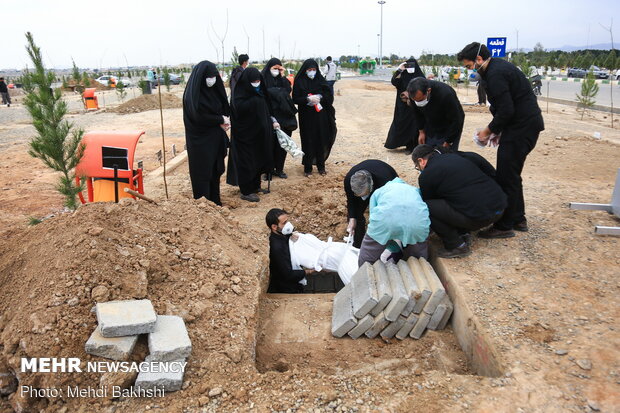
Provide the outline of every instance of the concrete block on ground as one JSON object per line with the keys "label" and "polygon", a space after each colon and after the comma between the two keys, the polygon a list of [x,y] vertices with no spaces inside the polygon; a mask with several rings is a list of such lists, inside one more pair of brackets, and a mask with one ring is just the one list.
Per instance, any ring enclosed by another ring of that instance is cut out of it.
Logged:
{"label": "concrete block on ground", "polygon": [[450,312],[447,318],[452,314],[453,306],[447,296],[437,307],[430,320],[427,328],[431,330],[438,330],[441,323],[446,317],[446,313]]}
{"label": "concrete block on ground", "polygon": [[373,267],[370,263],[366,262],[360,267],[351,279],[352,291],[352,301],[354,316],[359,319],[361,319],[367,315],[378,303],[378,299]]}
{"label": "concrete block on ground", "polygon": [[443,285],[436,274],[430,263],[423,258],[420,258],[420,264],[424,270],[424,274],[432,291],[432,294],[425,306],[424,305],[423,311],[427,313],[432,315],[435,311],[438,305],[444,300],[447,295],[445,289]]}
{"label": "concrete block on ground", "polygon": [[429,285],[423,270],[417,258],[413,257],[408,259],[407,263],[413,275],[417,285],[421,293],[420,297],[417,301],[412,311],[417,314],[421,313],[428,300],[432,294],[432,291]]}
{"label": "concrete block on ground", "polygon": [[[140,372],[137,377],[134,385],[136,389],[144,390],[157,389],[162,389],[166,392],[171,392],[181,390],[183,383],[184,369],[181,369],[181,365],[175,363],[184,363],[185,359],[163,362],[161,363],[165,365],[159,372],[150,371]],[[146,356],[145,362],[156,362],[150,356]]]}
{"label": "concrete block on ground", "polygon": [[421,297],[421,293],[413,275],[408,265],[404,260],[400,260],[397,265],[402,278],[406,293],[409,297],[409,301],[406,307],[401,313],[404,317],[408,317],[413,310],[417,301]]}
{"label": "concrete block on ground", "polygon": [[190,356],[192,349],[191,341],[182,317],[170,315],[161,315],[157,317],[154,331],[148,335],[149,354],[153,360],[160,361],[170,361],[184,359]]}
{"label": "concrete block on ground", "polygon": [[409,301],[409,297],[406,292],[398,267],[392,262],[388,262],[386,266],[392,292],[392,299],[384,310],[385,318],[391,322],[396,321],[396,320],[407,305]]}
{"label": "concrete block on ground", "polygon": [[450,302],[448,302],[447,307],[448,307],[442,318],[439,322],[436,328],[436,330],[444,330],[453,312],[454,308],[453,304]]}
{"label": "concrete block on ground", "polygon": [[419,318],[417,322],[413,328],[410,333],[410,337],[417,339],[421,338],[421,337],[426,329],[429,322],[432,316],[424,312],[419,314]]}
{"label": "concrete block on ground", "polygon": [[390,322],[385,318],[385,314],[382,312],[374,318],[374,322],[370,329],[367,330],[365,334],[368,338],[375,338]]}
{"label": "concrete block on ground", "polygon": [[401,315],[396,319],[396,321],[390,323],[380,334],[383,339],[389,339],[393,338],[406,322],[406,317],[405,317]]}
{"label": "concrete block on ground", "polygon": [[404,340],[410,333],[413,328],[417,322],[419,318],[419,315],[415,313],[411,313],[406,319],[405,322],[401,328],[396,334],[395,336],[400,340]]}
{"label": "concrete block on ground", "polygon": [[115,360],[127,360],[134,348],[138,339],[138,335],[106,338],[101,333],[99,327],[97,327],[90,336],[85,345],[85,351],[89,354]]}
{"label": "concrete block on ground", "polygon": [[366,331],[370,329],[374,323],[374,316],[368,314],[358,322],[356,327],[355,327],[347,333],[351,338],[356,339],[363,335]]}
{"label": "concrete block on ground", "polygon": [[357,320],[353,314],[352,300],[351,291],[352,293],[351,283],[349,283],[336,294],[333,304],[332,323],[332,335],[336,337],[342,337],[357,325]]}
{"label": "concrete block on ground", "polygon": [[379,260],[373,264],[373,269],[377,292],[378,302],[376,306],[371,310],[370,314],[374,317],[381,313],[390,302],[392,298],[392,294],[386,267],[384,263]]}
{"label": "concrete block on ground", "polygon": [[115,337],[128,336],[151,333],[154,329],[157,317],[152,304],[150,300],[126,300],[122,301],[114,301],[99,303],[96,304],[96,313],[100,331],[103,337]]}

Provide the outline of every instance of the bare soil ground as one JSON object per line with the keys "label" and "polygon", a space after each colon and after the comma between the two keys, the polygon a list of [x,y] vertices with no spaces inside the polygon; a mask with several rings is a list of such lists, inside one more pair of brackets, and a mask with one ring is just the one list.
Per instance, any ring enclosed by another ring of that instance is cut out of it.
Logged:
{"label": "bare soil ground", "polygon": [[[184,315],[194,346],[183,390],[160,399],[83,400],[31,399],[0,396],[0,411],[21,407],[35,411],[318,411],[508,411],[513,412],[620,411],[620,358],[619,311],[620,239],[593,235],[593,225],[618,226],[620,221],[607,213],[568,210],[568,201],[608,203],[620,160],[620,130],[610,128],[607,115],[596,111],[581,121],[575,109],[550,103],[543,132],[523,171],[527,214],[531,230],[504,241],[475,239],[471,257],[445,262],[498,352],[504,376],[492,378],[475,375],[449,330],[425,335],[420,341],[340,340],[328,335],[331,295],[286,297],[263,294],[268,250],[264,214],[274,206],[290,210],[297,228],[323,238],[343,236],[346,217],[342,178],[352,165],[371,157],[389,162],[407,182],[417,185],[417,173],[403,151],[382,148],[392,117],[395,93],[390,85],[349,79],[337,83],[336,109],[339,134],[327,166],[328,175],[304,178],[298,160],[287,159],[289,179],[272,181],[272,191],[255,204],[240,201],[238,189],[222,185],[224,209],[192,199],[186,163],[167,178],[171,199],[158,206],[129,201],[118,205],[91,205],[26,228],[27,216],[40,217],[62,209],[62,200],[53,191],[54,175],[25,153],[32,128],[16,106],[0,109],[1,192],[0,211],[2,230],[0,269],[0,370],[16,371],[19,357],[67,356],[88,359],[82,348],[96,321],[90,311],[94,286],[105,285],[111,299],[142,297],[152,299],[158,312]],[[158,110],[133,114],[77,113],[71,119],[86,129],[143,129],[148,131],[137,150],[148,171],[159,166],[153,154],[161,147]],[[479,152],[494,164],[495,150],[477,148],[471,140],[474,130],[491,120],[485,109],[467,110],[461,148]],[[20,385],[100,384],[100,375],[34,375],[19,375]],[[165,109],[167,144],[183,145],[182,109]],[[163,200],[162,182],[146,178],[146,194]],[[458,90],[463,103],[475,102],[475,91]],[[193,253],[191,260],[181,260],[176,251]],[[143,342],[135,357],[145,355]],[[222,389],[218,395],[207,396],[212,389]],[[602,140],[592,139],[593,132],[600,132]],[[104,384],[124,379],[107,377]]]}

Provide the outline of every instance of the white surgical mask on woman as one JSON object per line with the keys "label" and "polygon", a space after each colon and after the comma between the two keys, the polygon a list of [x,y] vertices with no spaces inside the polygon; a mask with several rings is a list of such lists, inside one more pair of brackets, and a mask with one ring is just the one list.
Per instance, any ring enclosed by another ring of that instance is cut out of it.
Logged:
{"label": "white surgical mask on woman", "polygon": [[289,235],[293,233],[294,228],[293,224],[289,221],[284,226],[281,232],[282,232],[283,235]]}
{"label": "white surgical mask on woman", "polygon": [[409,73],[413,73],[415,72],[415,68],[406,68],[407,72]]}
{"label": "white surgical mask on woman", "polygon": [[252,87],[257,88],[259,87],[261,83],[260,81],[255,81],[257,82],[251,82]]}
{"label": "white surgical mask on woman", "polygon": [[316,70],[310,70],[306,72],[308,77],[311,79],[314,79],[316,75]]}
{"label": "white surgical mask on woman", "polygon": [[270,72],[273,77],[277,77],[279,74],[280,73],[278,69],[271,69]]}
{"label": "white surgical mask on woman", "polygon": [[212,87],[216,82],[216,77],[209,77],[207,78],[206,79],[206,84],[208,87]]}

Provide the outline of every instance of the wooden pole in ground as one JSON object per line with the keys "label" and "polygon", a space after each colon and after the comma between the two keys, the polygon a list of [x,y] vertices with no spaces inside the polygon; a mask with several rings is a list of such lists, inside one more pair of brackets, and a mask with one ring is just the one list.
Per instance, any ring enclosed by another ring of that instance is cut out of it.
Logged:
{"label": "wooden pole in ground", "polygon": [[157,205],[158,205],[158,203],[152,199],[146,196],[128,188],[124,188],[124,192],[125,192],[136,197],[154,204]]}
{"label": "wooden pole in ground", "polygon": [[158,76],[157,81],[158,79],[158,93],[159,97],[160,117],[161,126],[162,142],[163,169],[163,177],[164,185],[165,189],[166,199],[169,199],[167,184],[166,175],[166,149],[164,132],[163,113],[162,101],[161,92],[161,77]]}

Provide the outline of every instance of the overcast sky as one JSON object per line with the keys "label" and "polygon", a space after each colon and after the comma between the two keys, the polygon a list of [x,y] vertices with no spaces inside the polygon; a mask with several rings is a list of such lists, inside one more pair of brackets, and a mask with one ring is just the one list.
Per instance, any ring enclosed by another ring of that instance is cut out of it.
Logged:
{"label": "overcast sky", "polygon": [[[234,45],[240,53],[249,51],[252,60],[262,60],[264,56],[293,57],[356,55],[359,49],[362,56],[376,56],[378,52],[378,34],[380,30],[380,7],[376,0],[261,0],[216,1],[208,0],[127,1],[99,2],[76,0],[20,0],[3,7],[0,55],[0,68],[24,68],[29,62],[25,49],[25,32],[32,32],[36,42],[42,49],[46,67],[70,67],[72,56],[78,66],[92,68],[133,65],[173,65],[204,60],[221,61],[221,44],[209,28],[212,21],[216,34],[223,35],[226,24],[226,7],[229,14],[229,29],[224,44],[225,57],[228,62]],[[418,55],[424,50],[436,53],[456,53],[467,43],[495,36],[507,36],[509,49],[517,47],[517,31],[519,48],[532,48],[539,41],[546,48],[558,48],[565,45],[577,46],[610,43],[609,34],[599,24],[609,25],[612,17],[615,23],[614,35],[616,44],[620,44],[620,1],[604,0],[594,2],[571,0],[557,1],[523,0],[517,1],[387,0],[383,8],[383,54]],[[218,47],[219,59],[207,34]]]}

